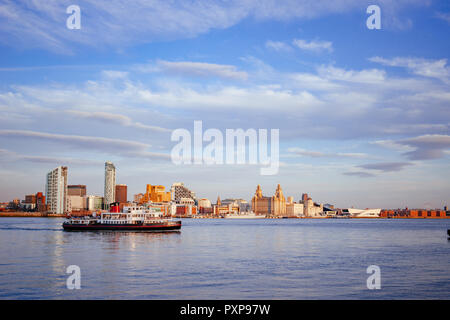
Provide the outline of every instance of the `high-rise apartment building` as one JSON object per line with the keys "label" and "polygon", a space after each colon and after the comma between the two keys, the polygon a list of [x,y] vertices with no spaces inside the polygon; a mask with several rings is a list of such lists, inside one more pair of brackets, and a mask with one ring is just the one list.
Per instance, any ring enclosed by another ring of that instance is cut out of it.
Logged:
{"label": "high-rise apartment building", "polygon": [[52,213],[61,214],[68,212],[68,200],[67,177],[67,173],[68,171],[67,167],[59,166],[47,174],[46,189],[47,210]]}
{"label": "high-rise apartment building", "polygon": [[113,163],[108,161],[106,162],[105,163],[105,173],[104,194],[104,207],[107,211],[110,207],[110,204],[114,202],[115,202],[116,180],[116,169]]}
{"label": "high-rise apartment building", "polygon": [[190,190],[186,187],[185,187],[183,183],[179,182],[175,183],[173,183],[171,187],[171,195],[172,199],[171,200],[176,202],[179,203],[182,198],[189,198],[195,201],[196,197],[195,193]]}
{"label": "high-rise apartment building", "polygon": [[117,184],[115,188],[115,202],[124,203],[128,202],[127,201],[127,185],[125,184]]}

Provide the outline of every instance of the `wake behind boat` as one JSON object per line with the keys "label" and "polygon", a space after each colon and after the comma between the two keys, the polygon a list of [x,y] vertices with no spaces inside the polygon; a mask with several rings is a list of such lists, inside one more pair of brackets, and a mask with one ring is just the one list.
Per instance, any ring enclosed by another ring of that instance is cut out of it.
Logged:
{"label": "wake behind boat", "polygon": [[147,208],[139,206],[124,207],[121,213],[118,204],[113,204],[111,207],[110,212],[102,212],[99,217],[95,213],[91,216],[83,217],[69,217],[63,224],[64,230],[71,231],[109,230],[132,231],[175,231],[181,229],[181,221],[176,221],[166,217],[163,217],[162,213],[152,208]]}

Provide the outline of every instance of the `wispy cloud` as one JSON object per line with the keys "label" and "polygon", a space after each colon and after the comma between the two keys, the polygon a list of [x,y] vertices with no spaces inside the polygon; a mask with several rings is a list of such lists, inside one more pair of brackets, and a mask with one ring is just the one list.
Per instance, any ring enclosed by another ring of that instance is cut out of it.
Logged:
{"label": "wispy cloud", "polygon": [[411,138],[395,140],[385,140],[373,142],[373,144],[392,149],[403,151],[403,155],[412,160],[431,160],[445,157],[450,149],[450,135],[433,134],[429,134]]}
{"label": "wispy cloud", "polygon": [[343,175],[350,176],[354,176],[364,178],[375,177],[375,175],[371,173],[365,172],[358,172],[354,171],[356,172],[344,172]]}
{"label": "wispy cloud", "polygon": [[81,166],[90,165],[100,165],[104,162],[101,161],[85,159],[70,158],[64,157],[44,156],[28,155],[22,154],[4,149],[0,149],[0,160],[9,162],[24,161],[35,163],[63,164],[78,165],[83,165]]}
{"label": "wispy cloud", "polygon": [[143,123],[133,121],[131,118],[125,115],[117,114],[110,112],[90,112],[75,110],[67,110],[66,112],[71,115],[85,119],[91,119],[100,121],[105,122],[111,124],[115,123],[126,127],[130,127],[140,129],[157,132],[170,132],[172,130],[160,127],[142,124]]}
{"label": "wispy cloud", "polygon": [[265,44],[266,48],[268,48],[277,51],[285,51],[287,52],[292,51],[292,47],[288,44],[280,41],[275,41],[267,40]]}
{"label": "wispy cloud", "polygon": [[446,12],[447,13],[441,12],[437,12],[436,15],[436,17],[444,21],[445,21],[450,24],[450,13]]}
{"label": "wispy cloud", "polygon": [[406,166],[408,166],[412,165],[412,163],[406,162],[386,162],[382,163],[376,163],[361,165],[357,166],[357,167],[365,169],[378,171],[385,172],[392,172],[399,171],[403,170]]}
{"label": "wispy cloud", "polygon": [[5,137],[25,140],[33,139],[39,141],[43,141],[62,144],[62,145],[95,153],[100,152],[125,157],[151,159],[164,160],[170,160],[170,154],[159,153],[148,151],[150,145],[144,143],[128,140],[99,137],[72,135],[50,133],[22,130],[0,130],[0,137]]}
{"label": "wispy cloud", "polygon": [[447,59],[434,60],[430,60],[419,58],[398,57],[391,59],[387,59],[379,57],[373,57],[368,60],[373,62],[381,64],[386,66],[407,68],[411,72],[414,74],[426,77],[436,78],[444,81],[449,83],[450,77],[450,68],[447,64]]}
{"label": "wispy cloud", "polygon": [[[80,0],[75,3],[81,7],[82,28],[75,32],[66,28],[65,23],[68,16],[64,10],[73,2],[52,0],[46,1],[22,0],[5,0],[0,6],[0,39],[4,44],[31,48],[43,48],[53,51],[69,54],[73,53],[73,43],[94,46],[122,47],[136,44],[169,39],[191,38],[214,29],[225,29],[235,25],[245,19],[288,21],[294,19],[310,19],[330,14],[347,12],[362,9],[361,0],[336,0],[332,2],[325,0],[280,1],[267,0],[191,1],[188,6],[184,0],[165,1],[161,0],[149,1],[145,0],[127,1],[123,0],[97,1]],[[384,16],[396,16],[402,8],[413,4],[424,5],[424,0],[399,0],[394,3],[390,1],[383,1]],[[96,17],[90,20],[86,17]]]}
{"label": "wispy cloud", "polygon": [[369,155],[364,153],[329,153],[317,151],[313,151],[307,150],[300,148],[294,147],[292,148],[288,148],[288,152],[289,152],[296,155],[301,156],[316,158],[349,158],[364,159],[369,157]]}
{"label": "wispy cloud", "polygon": [[158,60],[157,65],[165,71],[177,74],[205,77],[218,77],[234,79],[241,80],[246,80],[248,76],[247,72],[242,71],[238,71],[236,67],[231,65],[225,65],[209,63],[201,62],[194,62],[188,61],[174,62],[170,61]]}
{"label": "wispy cloud", "polygon": [[294,39],[292,43],[295,46],[302,50],[316,52],[321,52],[325,51],[330,53],[333,52],[333,46],[332,42],[328,41],[324,41],[314,40],[310,41],[299,39]]}
{"label": "wispy cloud", "polygon": [[402,144],[416,149],[405,153],[407,157],[413,160],[426,160],[443,158],[445,155],[445,151],[450,149],[450,135],[425,135],[416,137],[397,141]]}

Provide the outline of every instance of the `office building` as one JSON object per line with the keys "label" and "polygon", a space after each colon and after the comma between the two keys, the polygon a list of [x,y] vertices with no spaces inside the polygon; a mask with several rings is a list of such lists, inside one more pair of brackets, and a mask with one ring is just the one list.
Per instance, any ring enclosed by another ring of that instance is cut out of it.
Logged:
{"label": "office building", "polygon": [[146,193],[141,196],[143,197],[138,198],[137,201],[140,205],[141,204],[152,202],[156,203],[165,202],[170,202],[171,200],[171,192],[165,192],[165,187],[161,185],[155,185],[155,186],[148,184],[146,187]]}
{"label": "office building", "polygon": [[86,196],[86,185],[68,185],[68,195],[71,196],[78,196],[82,197]]}
{"label": "office building", "polygon": [[117,184],[115,188],[115,202],[123,203],[127,203],[127,185],[125,184]]}

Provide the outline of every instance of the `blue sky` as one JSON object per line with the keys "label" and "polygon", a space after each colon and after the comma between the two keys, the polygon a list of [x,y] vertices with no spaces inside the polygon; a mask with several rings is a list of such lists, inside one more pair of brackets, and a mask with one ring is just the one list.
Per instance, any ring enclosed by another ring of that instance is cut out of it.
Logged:
{"label": "blue sky", "polygon": [[[180,180],[202,197],[242,197],[249,200],[260,183],[265,195],[272,195],[280,182],[286,195],[292,195],[297,201],[305,191],[316,201],[341,206],[397,208],[406,206],[434,208],[449,205],[450,170],[450,79],[449,54],[450,4],[445,1],[362,1],[358,0],[314,1],[144,1],[0,1],[0,202],[44,190],[46,172],[59,165],[69,165],[69,184],[87,184],[89,194],[103,194],[103,162],[111,159],[117,166],[117,182],[129,184],[129,196],[145,190],[145,183],[169,186]],[[280,129],[280,167],[278,175],[261,177],[258,165],[176,166],[170,160],[170,153],[175,143],[170,141],[170,133],[177,128],[192,130],[194,120],[202,120],[204,128],[231,129]],[[66,8],[73,3],[81,7],[81,30],[66,29]],[[381,31],[366,28],[367,7],[372,4],[380,5],[382,20]]]}

